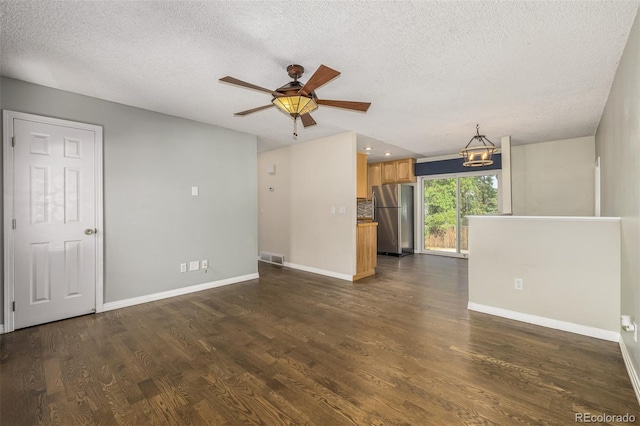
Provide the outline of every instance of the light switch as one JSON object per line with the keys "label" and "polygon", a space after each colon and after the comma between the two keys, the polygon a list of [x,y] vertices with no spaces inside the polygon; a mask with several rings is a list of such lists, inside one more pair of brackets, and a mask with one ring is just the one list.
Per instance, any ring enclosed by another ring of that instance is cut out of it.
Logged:
{"label": "light switch", "polygon": [[342,206],[340,207],[339,208],[339,213],[342,214],[346,214],[346,207]]}
{"label": "light switch", "polygon": [[200,266],[199,261],[191,261],[189,264],[189,271],[196,271],[200,269]]}
{"label": "light switch", "polygon": [[330,210],[330,214],[333,215],[337,214],[336,213],[336,208],[335,206],[331,206]]}
{"label": "light switch", "polygon": [[192,196],[198,196],[199,194],[199,190],[198,186],[193,186],[191,190]]}

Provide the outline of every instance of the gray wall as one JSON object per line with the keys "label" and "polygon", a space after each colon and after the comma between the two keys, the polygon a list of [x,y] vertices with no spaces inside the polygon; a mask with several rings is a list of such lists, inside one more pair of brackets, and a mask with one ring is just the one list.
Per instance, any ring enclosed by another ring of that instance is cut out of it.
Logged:
{"label": "gray wall", "polygon": [[[621,216],[621,314],[632,315],[640,323],[640,235],[640,15],[638,15],[631,31],[612,86],[596,135],[596,155],[601,158],[601,207],[603,216]],[[633,333],[621,331],[623,341],[631,357],[636,372],[640,372],[640,344],[633,341]]]}
{"label": "gray wall", "polygon": [[[105,264],[104,299],[105,303],[253,273],[257,273],[257,156],[255,136],[162,114],[6,78],[1,78],[0,107],[5,109],[100,125],[104,127],[104,214]],[[209,271],[179,273],[179,263],[207,259],[211,262]],[[191,196],[191,186],[199,186],[199,197]]]}
{"label": "gray wall", "polygon": [[[540,319],[532,322],[579,333],[609,339],[616,339],[619,330],[620,300],[619,286],[620,276],[620,224],[618,219],[596,217],[576,219],[569,217],[473,216],[469,220],[469,257],[468,268],[470,304],[482,305],[481,311],[499,315],[502,308],[511,312],[503,316],[524,320],[523,315],[534,315]],[[516,277],[523,279],[523,290],[515,290],[514,285]]]}
{"label": "gray wall", "polygon": [[512,210],[514,215],[525,216],[593,216],[595,211],[595,186],[594,182],[595,166],[595,142],[593,136],[546,142],[511,147],[512,195]]}

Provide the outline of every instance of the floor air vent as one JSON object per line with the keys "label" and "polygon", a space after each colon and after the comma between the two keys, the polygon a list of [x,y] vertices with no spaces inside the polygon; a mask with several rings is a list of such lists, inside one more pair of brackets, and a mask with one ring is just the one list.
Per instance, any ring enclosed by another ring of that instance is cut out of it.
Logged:
{"label": "floor air vent", "polygon": [[284,264],[284,256],[282,255],[265,252],[261,252],[260,255],[260,261],[261,261],[274,264],[283,266]]}

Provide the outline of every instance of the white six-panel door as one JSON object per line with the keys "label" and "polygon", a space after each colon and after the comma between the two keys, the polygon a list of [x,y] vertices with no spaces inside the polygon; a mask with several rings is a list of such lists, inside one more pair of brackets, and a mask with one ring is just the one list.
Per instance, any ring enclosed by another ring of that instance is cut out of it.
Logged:
{"label": "white six-panel door", "polygon": [[101,250],[99,236],[101,225],[99,178],[101,171],[97,160],[101,146],[101,127],[14,113],[12,117],[7,117],[12,131],[13,187],[5,189],[5,200],[8,190],[13,206],[11,229],[12,240],[8,249],[13,251],[13,276],[9,280],[13,287],[14,311],[12,305],[14,328],[21,328],[95,312]]}

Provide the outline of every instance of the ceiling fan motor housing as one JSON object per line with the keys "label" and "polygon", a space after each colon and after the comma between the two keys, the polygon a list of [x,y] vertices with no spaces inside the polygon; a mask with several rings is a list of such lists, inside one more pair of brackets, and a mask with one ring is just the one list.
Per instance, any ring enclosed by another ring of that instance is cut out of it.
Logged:
{"label": "ceiling fan motor housing", "polygon": [[[289,96],[298,95],[303,86],[299,81],[292,81],[274,90],[283,95]],[[316,98],[315,92],[311,92],[307,97],[314,99]]]}

